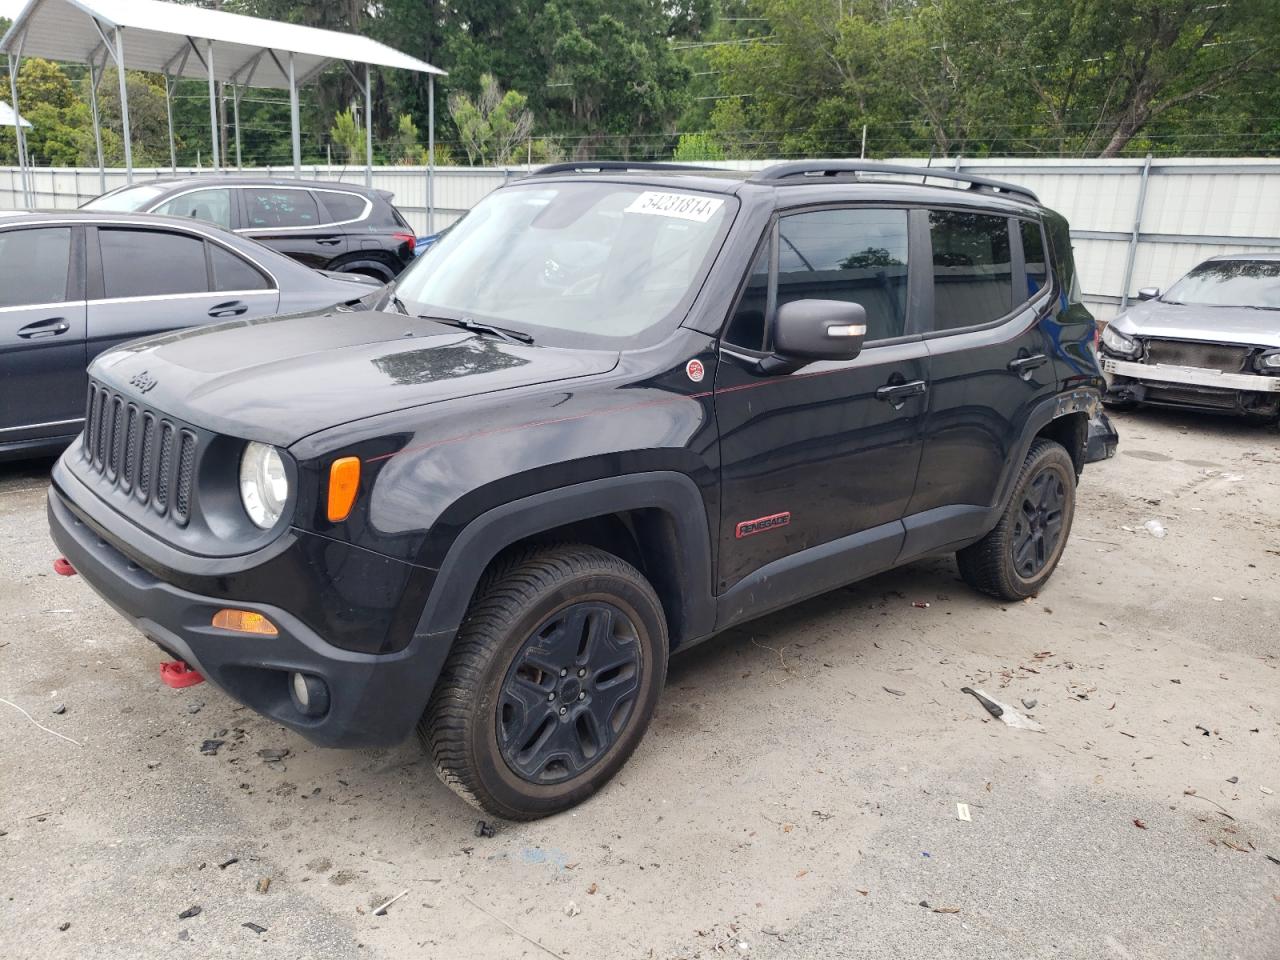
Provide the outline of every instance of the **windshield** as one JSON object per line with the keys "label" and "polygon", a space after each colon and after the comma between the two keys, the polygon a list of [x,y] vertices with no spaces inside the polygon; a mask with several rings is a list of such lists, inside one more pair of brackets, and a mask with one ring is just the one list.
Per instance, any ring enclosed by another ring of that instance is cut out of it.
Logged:
{"label": "windshield", "polygon": [[453,319],[469,318],[532,334],[537,342],[614,349],[687,310],[728,227],[734,198],[683,190],[661,190],[616,183],[576,182],[518,186],[496,191],[469,212],[396,282],[396,293],[411,313]]}
{"label": "windshield", "polygon": [[1280,309],[1280,261],[1242,260],[1209,261],[1198,266],[1180,280],[1160,299],[1164,302],[1195,305]]}
{"label": "windshield", "polygon": [[168,187],[152,185],[138,185],[111,192],[98,197],[84,204],[81,209],[114,212],[133,212],[145,209],[154,200],[167,191]]}

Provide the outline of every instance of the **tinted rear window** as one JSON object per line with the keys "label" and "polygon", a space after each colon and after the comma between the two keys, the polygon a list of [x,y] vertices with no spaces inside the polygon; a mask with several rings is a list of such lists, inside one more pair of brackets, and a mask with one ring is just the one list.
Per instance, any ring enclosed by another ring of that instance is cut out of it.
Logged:
{"label": "tinted rear window", "polygon": [[269,289],[269,285],[266,279],[257,269],[241,258],[216,244],[209,243],[209,251],[214,279],[214,289],[218,291],[244,291]]}
{"label": "tinted rear window", "polygon": [[101,251],[105,297],[110,298],[169,295],[209,291],[203,240],[180,234],[154,231],[99,228],[98,233]]}
{"label": "tinted rear window", "polygon": [[992,322],[1010,313],[1014,304],[1008,218],[961,211],[936,210],[929,213],[933,253],[934,295],[934,330],[962,328]]}
{"label": "tinted rear window", "polygon": [[348,193],[322,192],[320,197],[328,213],[328,222],[339,222],[359,219],[363,214],[366,204],[366,199],[357,195]]}
{"label": "tinted rear window", "polygon": [[258,229],[311,227],[319,224],[319,215],[316,201],[308,191],[289,188],[253,188],[244,191],[248,228]]}

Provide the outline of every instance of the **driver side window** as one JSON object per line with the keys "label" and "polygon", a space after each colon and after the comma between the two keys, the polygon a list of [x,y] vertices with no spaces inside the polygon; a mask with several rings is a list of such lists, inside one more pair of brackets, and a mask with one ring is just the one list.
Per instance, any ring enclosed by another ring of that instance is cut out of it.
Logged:
{"label": "driver side window", "polygon": [[208,189],[185,193],[158,206],[153,212],[160,214],[197,219],[215,224],[229,230],[231,226],[231,202],[230,191],[226,189]]}

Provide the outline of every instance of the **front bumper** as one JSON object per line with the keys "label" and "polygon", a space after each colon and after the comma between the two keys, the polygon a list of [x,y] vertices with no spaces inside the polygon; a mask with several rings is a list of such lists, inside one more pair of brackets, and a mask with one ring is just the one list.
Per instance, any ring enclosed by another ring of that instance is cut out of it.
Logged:
{"label": "front bumper", "polygon": [[[48,514],[52,538],[60,550],[97,593],[162,649],[186,662],[233,698],[323,746],[361,747],[391,745],[405,739],[421,716],[449,646],[449,637],[417,633],[403,650],[382,655],[335,648],[295,616],[274,605],[227,600],[187,590],[165,582],[125,556],[110,539],[110,535],[73,506],[54,486],[48,494]],[[290,675],[294,670],[320,677],[329,688],[329,711],[322,717],[307,717],[295,707],[289,694]],[[278,637],[250,636],[212,628],[213,614],[227,605],[262,613],[280,629]]]}

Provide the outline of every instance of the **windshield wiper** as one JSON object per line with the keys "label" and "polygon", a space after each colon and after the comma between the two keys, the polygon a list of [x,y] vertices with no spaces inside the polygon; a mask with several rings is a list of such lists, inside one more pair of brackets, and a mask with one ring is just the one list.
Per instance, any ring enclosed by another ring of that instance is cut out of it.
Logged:
{"label": "windshield wiper", "polygon": [[532,336],[524,332],[501,327],[478,321],[468,317],[456,318],[446,318],[427,315],[419,315],[418,319],[423,319],[455,326],[477,333],[490,335],[509,342],[531,344],[535,341]]}

